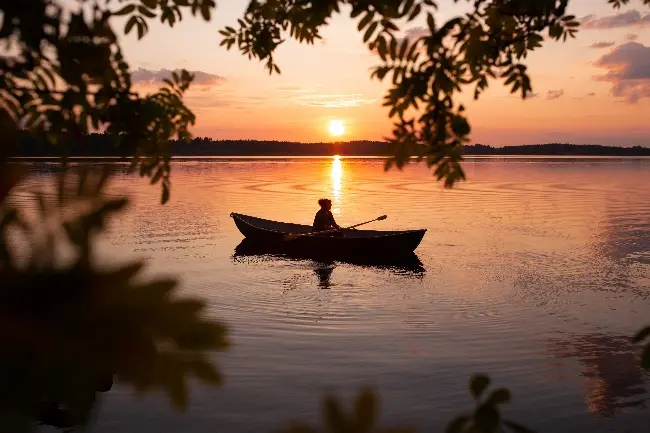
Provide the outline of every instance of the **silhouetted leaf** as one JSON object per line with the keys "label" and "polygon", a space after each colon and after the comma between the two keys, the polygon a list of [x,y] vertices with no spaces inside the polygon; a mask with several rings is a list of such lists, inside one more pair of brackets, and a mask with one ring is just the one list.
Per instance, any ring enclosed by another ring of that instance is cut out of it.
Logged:
{"label": "silhouetted leaf", "polygon": [[[124,15],[127,15],[131,13],[135,10],[136,6],[133,4],[128,4],[123,7],[117,11],[112,14],[118,16]],[[128,33],[128,30],[126,30],[126,33]]]}
{"label": "silhouetted leaf", "polygon": [[632,339],[634,343],[639,343],[641,342],[650,336],[650,326],[647,326],[636,333]]}
{"label": "silhouetted leaf", "polygon": [[509,390],[504,388],[498,388],[492,393],[490,397],[490,401],[494,404],[498,405],[508,403],[510,403],[511,399],[511,395]]}
{"label": "silhouetted leaf", "polygon": [[204,383],[209,385],[218,386],[222,385],[222,378],[213,365],[207,361],[201,359],[197,360],[194,360],[192,364],[192,368],[195,375]]}
{"label": "silhouetted leaf", "polygon": [[422,6],[419,4],[417,4],[412,12],[409,17],[408,20],[411,21],[413,20],[420,14]]}
{"label": "silhouetted leaf", "polygon": [[162,204],[163,204],[167,203],[170,197],[170,193],[169,188],[163,185],[162,196]]}
{"label": "silhouetted leaf", "polygon": [[506,420],[502,422],[508,427],[515,433],[534,433],[534,431],[522,425],[512,421]]}
{"label": "silhouetted leaf", "polygon": [[138,11],[143,15],[149,18],[155,18],[156,16],[156,14],[151,11],[151,10],[147,8],[142,6],[138,6]]}
{"label": "silhouetted leaf", "polygon": [[483,393],[490,383],[489,377],[482,375],[474,375],[470,380],[470,390],[473,397],[477,399],[480,398]]}
{"label": "silhouetted leaf", "polygon": [[483,432],[488,433],[496,433],[499,427],[500,417],[498,412],[494,406],[487,404],[485,404],[478,408],[475,414],[475,423]]}
{"label": "silhouetted leaf", "polygon": [[647,369],[645,370],[650,370],[650,344],[646,345],[642,353],[642,357],[641,364],[642,368]]}
{"label": "silhouetted leaf", "polygon": [[372,391],[367,389],[362,391],[357,398],[355,407],[356,417],[358,421],[358,430],[361,432],[369,432],[373,428],[378,417],[378,404],[376,394]]}
{"label": "silhouetted leaf", "polygon": [[132,29],[137,23],[137,17],[135,16],[131,16],[128,20],[125,26],[125,34],[129,34]]}
{"label": "silhouetted leaf", "polygon": [[372,20],[375,14],[374,12],[370,11],[366,13],[366,14],[360,21],[358,25],[358,30],[362,30],[368,26]]}
{"label": "silhouetted leaf", "polygon": [[326,429],[331,432],[342,431],[346,431],[348,423],[344,412],[337,399],[332,396],[327,396],[324,401],[324,413]]}
{"label": "silhouetted leaf", "polygon": [[448,433],[460,433],[464,432],[464,427],[466,426],[470,419],[468,416],[458,416],[447,425],[445,432]]}
{"label": "silhouetted leaf", "polygon": [[366,31],[363,38],[364,43],[368,41],[372,36],[377,28],[378,24],[376,21],[371,24],[370,25]]}

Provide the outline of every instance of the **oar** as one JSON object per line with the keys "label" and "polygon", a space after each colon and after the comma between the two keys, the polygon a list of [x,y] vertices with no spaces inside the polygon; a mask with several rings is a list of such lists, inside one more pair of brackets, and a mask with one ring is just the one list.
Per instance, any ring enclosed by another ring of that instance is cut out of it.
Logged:
{"label": "oar", "polygon": [[386,220],[387,216],[383,215],[374,219],[341,229],[336,229],[324,231],[307,233],[308,234],[292,234],[284,235],[283,240],[288,241],[294,240],[298,238],[309,236],[320,235],[336,232],[343,230],[347,230],[361,226],[372,222]]}

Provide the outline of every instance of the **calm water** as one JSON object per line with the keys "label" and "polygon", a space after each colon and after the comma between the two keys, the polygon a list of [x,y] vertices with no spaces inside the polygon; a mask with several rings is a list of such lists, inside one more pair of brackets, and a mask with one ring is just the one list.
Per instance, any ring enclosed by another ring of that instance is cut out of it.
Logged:
{"label": "calm water", "polygon": [[[127,389],[116,388],[107,395],[92,432],[269,432],[290,419],[316,420],[322,395],[331,390],[349,398],[361,385],[374,384],[382,394],[383,424],[407,424],[438,432],[460,409],[471,407],[466,384],[472,372],[490,372],[496,384],[510,386],[516,399],[506,413],[541,431],[648,431],[648,377],[637,368],[639,348],[629,344],[629,336],[650,320],[650,159],[474,159],[465,164],[470,181],[451,191],[440,188],[423,165],[384,174],[381,160],[343,159],[268,159],[258,160],[185,161],[174,163],[172,203],[163,207],[157,204],[159,190],[140,178],[119,174],[112,186],[133,196],[132,207],[112,226],[102,251],[108,261],[123,261],[131,257],[150,258],[150,274],[180,274],[183,292],[208,299],[211,315],[230,324],[233,348],[215,358],[227,379],[223,389],[193,388],[188,413],[176,414],[163,397],[134,398]],[[237,212],[279,220],[311,223],[318,197],[331,196],[338,223],[349,225],[387,213],[389,219],[372,227],[389,229],[428,228],[428,232],[417,251],[424,269],[392,269],[259,257],[233,258],[234,247],[242,240],[228,213]],[[51,179],[51,165],[36,163],[28,187]],[[17,196],[28,206],[25,193]]]}

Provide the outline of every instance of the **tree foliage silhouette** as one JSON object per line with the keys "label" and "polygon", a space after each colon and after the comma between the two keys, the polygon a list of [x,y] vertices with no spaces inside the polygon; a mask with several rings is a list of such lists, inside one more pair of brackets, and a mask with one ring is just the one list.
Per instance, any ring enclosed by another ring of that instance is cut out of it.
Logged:
{"label": "tree foliage silhouette", "polygon": [[[193,376],[208,384],[219,385],[222,377],[206,353],[227,348],[226,330],[223,325],[203,317],[204,304],[201,300],[174,296],[176,281],[172,279],[141,281],[142,262],[133,262],[115,269],[106,269],[96,264],[94,253],[94,236],[105,227],[107,220],[128,203],[124,198],[108,198],[102,194],[108,171],[101,175],[85,169],[75,175],[68,170],[60,172],[55,201],[37,190],[33,196],[38,215],[28,215],[13,207],[7,196],[21,178],[15,167],[1,166],[0,179],[0,325],[0,431],[30,431],[35,421],[63,428],[85,425],[93,413],[97,393],[111,389],[114,378],[140,392],[159,390],[166,392],[177,407],[183,409],[188,403],[187,380]],[[60,253],[62,246],[74,250],[73,259],[63,260]]]}

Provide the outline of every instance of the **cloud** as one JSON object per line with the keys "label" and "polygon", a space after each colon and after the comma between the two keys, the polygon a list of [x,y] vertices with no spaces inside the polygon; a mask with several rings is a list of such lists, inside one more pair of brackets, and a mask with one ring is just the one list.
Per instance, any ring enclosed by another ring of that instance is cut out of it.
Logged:
{"label": "cloud", "polygon": [[611,82],[613,84],[612,89],[613,96],[623,98],[630,103],[635,103],[645,97],[650,97],[650,48],[642,44],[635,42],[628,42],[617,47],[609,53],[602,56],[594,62],[594,65],[607,70],[607,74],[594,77],[595,80]]}
{"label": "cloud", "polygon": [[588,15],[582,18],[582,27],[589,29],[608,29],[628,27],[643,27],[650,26],[650,13],[643,15],[638,10],[631,10],[619,14],[603,16],[599,17],[594,15]]}
{"label": "cloud", "polygon": [[292,100],[295,104],[305,106],[331,108],[342,108],[355,107],[374,103],[377,99],[367,97],[361,94],[307,94],[292,98]]}
{"label": "cloud", "polygon": [[562,89],[558,89],[560,90],[549,90],[547,94],[547,100],[555,100],[560,99],[564,94],[564,90]]}
{"label": "cloud", "polygon": [[636,41],[638,39],[639,35],[634,33],[629,33],[631,34],[626,35],[626,41]]}
{"label": "cloud", "polygon": [[424,27],[419,26],[417,27],[410,28],[405,31],[405,38],[410,39],[408,40],[420,38],[421,37],[430,35],[430,32],[428,28],[424,28]]}
{"label": "cloud", "polygon": [[[406,39],[410,41],[414,41],[421,37],[430,35],[429,29],[424,27],[418,26],[419,27],[414,27],[404,30],[404,37],[396,37],[397,46],[399,52],[399,47],[401,47],[402,42]],[[423,46],[418,49],[421,52],[427,52]],[[372,53],[378,55],[377,48],[371,50]]]}
{"label": "cloud", "polygon": [[276,98],[287,100],[293,104],[302,106],[332,108],[338,108],[355,107],[375,103],[377,98],[367,96],[359,93],[325,93],[322,85],[310,86],[306,87],[293,85],[284,85],[276,88],[279,93]]}
{"label": "cloud", "polygon": [[[139,68],[131,73],[132,82],[135,84],[150,85],[158,85],[162,83],[165,78],[171,78],[173,71],[168,69],[154,70]],[[223,77],[218,75],[200,71],[188,71],[194,75],[193,85],[209,86],[218,85],[223,83],[227,80]],[[176,72],[180,72],[178,69]]]}
{"label": "cloud", "polygon": [[613,46],[616,44],[614,41],[602,41],[600,42],[596,42],[589,46],[592,48],[599,49],[612,47]]}
{"label": "cloud", "polygon": [[297,92],[304,91],[305,89],[299,86],[285,85],[287,86],[280,86],[276,89],[282,91]]}
{"label": "cloud", "polygon": [[591,93],[584,94],[580,96],[571,96],[572,99],[581,100],[597,96],[595,92],[589,92]]}

